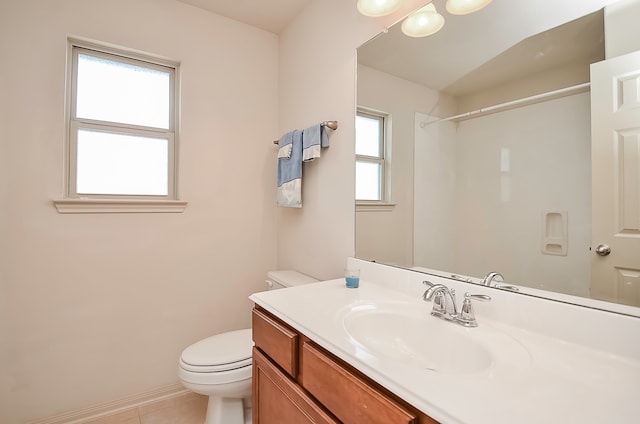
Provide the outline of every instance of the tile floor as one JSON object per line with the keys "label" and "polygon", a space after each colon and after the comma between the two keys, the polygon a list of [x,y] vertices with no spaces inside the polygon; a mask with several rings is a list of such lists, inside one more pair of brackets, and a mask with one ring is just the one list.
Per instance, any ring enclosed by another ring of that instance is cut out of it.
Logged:
{"label": "tile floor", "polygon": [[205,418],[207,403],[207,397],[193,393],[187,393],[176,397],[142,406],[95,420],[86,421],[86,424],[202,424]]}

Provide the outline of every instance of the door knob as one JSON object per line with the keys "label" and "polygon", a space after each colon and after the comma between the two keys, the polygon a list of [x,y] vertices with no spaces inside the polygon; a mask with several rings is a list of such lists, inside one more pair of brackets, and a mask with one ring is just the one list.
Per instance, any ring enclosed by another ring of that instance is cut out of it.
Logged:
{"label": "door knob", "polygon": [[604,244],[599,244],[595,249],[596,254],[600,255],[601,256],[606,256],[610,254],[611,253],[611,249],[608,245]]}

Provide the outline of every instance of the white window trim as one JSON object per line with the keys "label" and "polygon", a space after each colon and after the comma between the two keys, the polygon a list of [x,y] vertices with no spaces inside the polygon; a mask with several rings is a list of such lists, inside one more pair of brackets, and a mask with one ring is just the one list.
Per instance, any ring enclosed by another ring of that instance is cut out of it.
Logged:
{"label": "white window trim", "polygon": [[65,112],[66,134],[64,198],[52,200],[54,205],[59,213],[180,213],[184,211],[188,202],[178,200],[178,180],[177,175],[178,153],[178,130],[179,124],[177,108],[179,96],[179,64],[174,61],[151,56],[135,51],[75,38],[69,38],[67,63],[69,71],[76,69],[73,62],[77,56],[76,48],[109,55],[115,55],[126,60],[147,62],[151,67],[169,68],[172,74],[171,104],[172,106],[169,130],[161,130],[133,125],[124,125],[128,133],[166,138],[169,142],[168,187],[168,194],[164,196],[142,195],[135,196],[91,195],[79,194],[75,192],[75,164],[77,147],[77,129],[81,127],[103,129],[107,131],[113,127],[100,121],[75,118],[75,111],[71,109],[75,106],[75,76],[71,71],[67,77],[67,106]]}
{"label": "white window trim", "polygon": [[81,199],[59,199],[53,201],[54,205],[59,213],[69,214],[72,213],[182,213],[189,202],[174,200],[145,200],[123,199]]}
{"label": "white window trim", "polygon": [[379,202],[371,203],[364,201],[357,201],[356,204],[356,212],[392,212],[397,203],[389,203]]}

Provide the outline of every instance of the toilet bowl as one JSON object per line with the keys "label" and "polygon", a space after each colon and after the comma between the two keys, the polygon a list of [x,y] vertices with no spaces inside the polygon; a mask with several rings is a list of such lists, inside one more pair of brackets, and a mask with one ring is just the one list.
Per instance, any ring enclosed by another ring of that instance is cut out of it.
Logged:
{"label": "toilet bowl", "polygon": [[[183,386],[192,391],[209,397],[205,424],[243,424],[251,421],[245,415],[245,409],[250,410],[251,405],[252,371],[252,329],[242,329],[218,334],[199,341],[184,349],[179,360],[178,377]],[[313,278],[294,271],[272,271],[268,273],[267,284],[270,290],[315,282]]]}
{"label": "toilet bowl", "polygon": [[183,386],[191,391],[209,396],[205,424],[244,424],[244,403],[247,403],[251,396],[252,336],[251,328],[218,334],[207,338],[193,344],[183,351],[179,361],[178,376]]}

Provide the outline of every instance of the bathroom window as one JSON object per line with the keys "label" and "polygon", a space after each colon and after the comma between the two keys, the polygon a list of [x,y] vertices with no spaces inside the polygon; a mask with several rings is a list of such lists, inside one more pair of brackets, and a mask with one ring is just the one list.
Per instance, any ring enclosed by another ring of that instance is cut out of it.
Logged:
{"label": "bathroom window", "polygon": [[176,200],[177,102],[176,76],[178,69],[178,64],[132,53],[81,42],[70,41],[69,111],[68,164],[68,198],[85,199],[103,199]]}
{"label": "bathroom window", "polygon": [[386,163],[385,158],[386,144],[385,137],[387,116],[369,111],[358,110],[356,120],[356,199],[357,203],[381,203],[385,201],[386,175]]}

